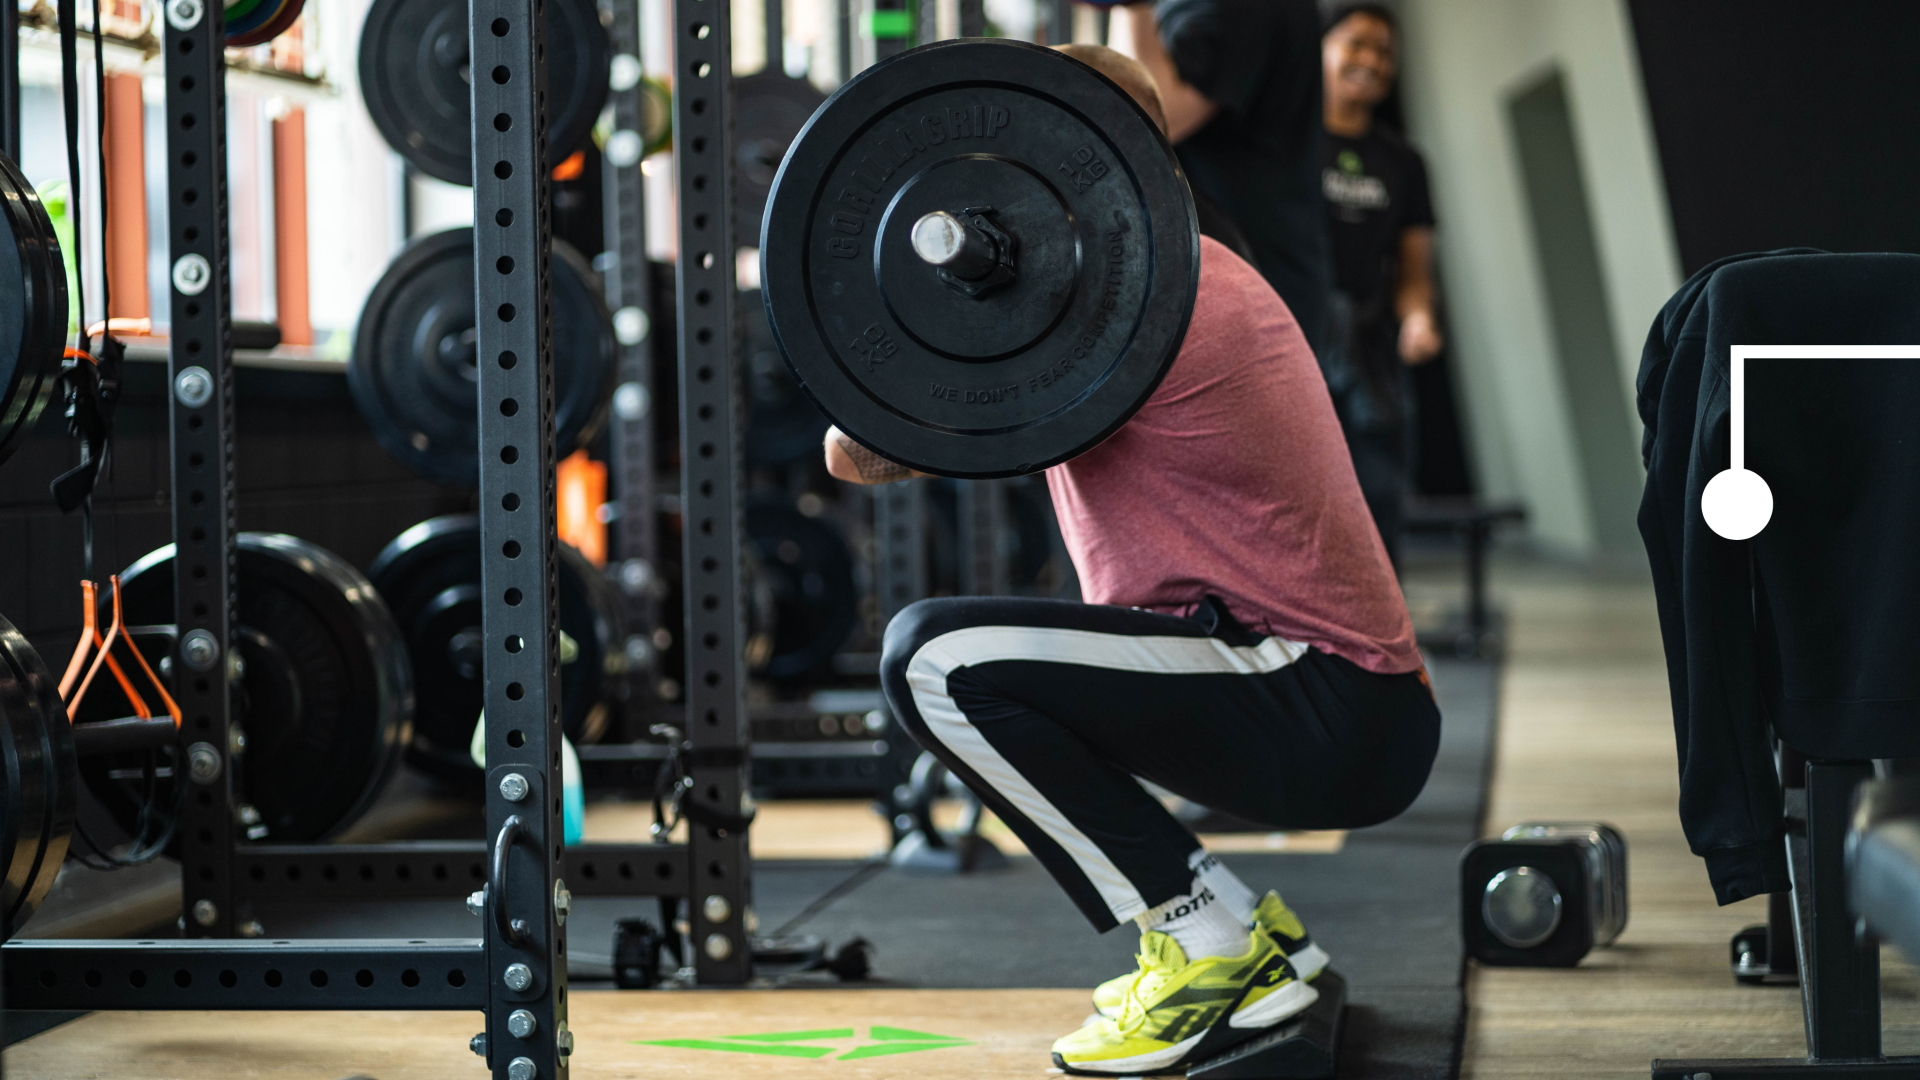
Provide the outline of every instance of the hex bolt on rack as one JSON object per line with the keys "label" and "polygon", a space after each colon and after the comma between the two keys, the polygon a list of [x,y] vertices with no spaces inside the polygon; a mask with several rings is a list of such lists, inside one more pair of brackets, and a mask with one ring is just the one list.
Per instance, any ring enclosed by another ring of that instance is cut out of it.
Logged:
{"label": "hex bolt on rack", "polygon": [[[689,69],[676,98],[681,228],[680,307],[687,585],[688,699],[691,843],[562,845],[554,441],[543,0],[470,0],[479,382],[488,841],[334,845],[235,845],[229,669],[235,604],[234,409],[226,210],[223,9],[197,0],[168,0],[164,30],[172,323],[170,367],[174,533],[178,545],[176,687],[185,715],[177,752],[194,767],[180,827],[185,940],[34,940],[4,944],[7,1009],[259,1009],[484,1010],[487,1028],[471,1042],[498,1080],[542,1080],[567,1076],[566,919],[573,895],[687,897],[695,930],[697,979],[706,984],[744,984],[750,971],[747,757],[739,575],[741,558],[733,315],[727,6],[710,0],[677,0],[677,56]],[[474,939],[265,940],[234,937],[249,897],[448,897],[468,895],[483,927]],[[617,303],[647,311],[637,158],[616,169]],[[645,322],[623,353],[623,382],[645,378]],[[617,48],[638,57],[637,13],[615,18]],[[637,103],[616,118],[638,131]]]}

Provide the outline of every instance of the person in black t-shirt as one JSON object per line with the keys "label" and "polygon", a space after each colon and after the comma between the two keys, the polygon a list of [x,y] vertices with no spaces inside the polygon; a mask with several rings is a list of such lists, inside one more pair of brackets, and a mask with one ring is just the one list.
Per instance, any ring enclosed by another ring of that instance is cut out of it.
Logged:
{"label": "person in black t-shirt", "polygon": [[1238,225],[1255,257],[1255,265],[1289,307],[1316,354],[1326,341],[1331,270],[1318,171],[1321,159],[1321,82],[1315,53],[1321,34],[1316,0],[1159,0],[1127,6],[1135,55],[1154,76],[1168,120],[1170,136],[1195,195],[1210,199]]}
{"label": "person in black t-shirt", "polygon": [[1396,131],[1376,120],[1375,111],[1390,93],[1396,71],[1396,27],[1391,12],[1380,4],[1358,3],[1338,8],[1322,39],[1326,139],[1321,177],[1334,272],[1328,347],[1318,353],[1353,457],[1357,476],[1391,558],[1398,566],[1401,526],[1411,470],[1413,404],[1407,367],[1431,360],[1443,346],[1435,318],[1431,263],[1434,218],[1429,199],[1426,169],[1419,153]]}

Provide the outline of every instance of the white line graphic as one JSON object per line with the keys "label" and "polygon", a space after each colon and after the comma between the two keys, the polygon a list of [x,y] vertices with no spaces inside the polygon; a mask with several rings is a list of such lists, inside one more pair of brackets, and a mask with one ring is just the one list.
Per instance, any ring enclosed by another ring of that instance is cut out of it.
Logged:
{"label": "white line graphic", "polygon": [[1730,350],[1730,467],[1714,476],[1702,492],[1701,509],[1706,522],[1716,534],[1731,540],[1746,540],[1759,533],[1770,520],[1774,504],[1772,491],[1761,476],[1745,468],[1745,371],[1747,359],[1920,359],[1920,345],[1733,345]]}

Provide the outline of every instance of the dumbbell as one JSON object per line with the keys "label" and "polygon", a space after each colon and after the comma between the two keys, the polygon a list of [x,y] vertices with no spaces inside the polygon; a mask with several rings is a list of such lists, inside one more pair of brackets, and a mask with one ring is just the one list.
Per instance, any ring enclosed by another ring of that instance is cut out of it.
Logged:
{"label": "dumbbell", "polygon": [[1461,898],[1464,941],[1469,954],[1485,964],[1500,966],[1574,966],[1594,948],[1611,944],[1628,922],[1626,844],[1618,830],[1599,821],[1517,824],[1496,840],[1479,840],[1468,846],[1461,857]]}

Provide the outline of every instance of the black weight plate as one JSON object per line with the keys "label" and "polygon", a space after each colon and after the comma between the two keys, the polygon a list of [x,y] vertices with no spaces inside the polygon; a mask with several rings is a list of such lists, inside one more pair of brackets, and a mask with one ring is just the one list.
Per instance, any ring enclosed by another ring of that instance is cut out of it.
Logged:
{"label": "black weight plate", "polygon": [[[1171,148],[1139,106],[1102,75],[1059,53],[1015,40],[972,40],[935,43],[880,62],[841,87],[806,126],[781,166],[762,229],[764,299],[784,355],[809,394],[844,431],[884,456],[923,471],[958,477],[999,477],[1039,471],[1096,445],[1132,416],[1157,386],[1183,341],[1199,278],[1198,232],[1192,200]],[[976,300],[949,287],[910,250],[910,228],[925,213],[991,206],[990,219],[1014,240],[1017,280]]]}
{"label": "black weight plate", "polygon": [[[417,239],[396,258],[373,289],[360,316],[346,376],[357,405],[383,449],[428,479],[474,487],[478,486],[478,411],[472,229],[463,227]],[[590,265],[571,247],[557,241],[553,247],[551,292],[557,453],[562,457],[590,441],[605,421],[616,368],[614,331]]]}
{"label": "black weight plate", "polygon": [[8,239],[0,244],[0,462],[4,462],[32,429],[50,397],[62,362],[69,305],[65,272],[52,224],[33,187],[9,158],[0,153],[0,197]]}
{"label": "black weight plate", "polygon": [[747,400],[748,420],[742,439],[746,461],[752,465],[778,465],[819,455],[828,420],[799,387],[781,356],[756,290],[740,294],[739,309],[747,327],[742,344],[743,384]]}
{"label": "black weight plate", "polygon": [[[455,0],[374,0],[363,23],[358,62],[361,91],[370,116],[388,143],[413,165],[429,175],[463,187],[472,183],[468,21],[468,6]],[[549,165],[557,165],[582,146],[607,99],[612,49],[593,0],[549,0],[545,7],[546,25]]]}
{"label": "black weight plate", "polygon": [[774,608],[772,653],[758,673],[772,680],[793,680],[825,668],[853,631],[858,613],[852,556],[839,532],[826,521],[806,516],[789,502],[763,499],[751,502],[744,513],[747,536],[757,558],[760,580],[772,595]]}
{"label": "black weight plate", "polygon": [[[484,704],[481,615],[480,538],[477,516],[465,514],[432,518],[408,529],[388,544],[371,566],[369,576],[392,607],[408,645],[420,700],[408,761],[432,775],[459,781],[477,780],[481,773],[471,760],[471,738]],[[577,745],[596,741],[606,727],[614,684],[608,672],[624,662],[619,604],[601,572],[571,546],[559,546],[560,628],[579,645],[580,655],[561,669],[562,728]]]}
{"label": "black weight plate", "polygon": [[[36,650],[8,621],[0,620],[0,678],[11,678],[24,699],[38,740],[44,811],[40,840],[25,890],[11,899],[6,926],[15,931],[27,922],[45,898],[63,864],[75,822],[78,780],[73,736],[55,680]],[[32,765],[25,754],[19,756],[23,769]],[[34,785],[21,784],[23,799]]]}
{"label": "black weight plate", "polygon": [[756,235],[778,170],[792,142],[827,97],[810,83],[778,72],[766,71],[734,79],[734,193],[736,241],[748,245]]}
{"label": "black weight plate", "polygon": [[[261,812],[268,842],[310,842],[336,834],[362,815],[391,774],[410,735],[415,698],[411,670],[394,618],[366,578],[329,550],[282,534],[240,533],[237,543],[237,616],[232,638],[245,667],[235,695],[236,718],[246,738],[245,752],[235,759],[235,783],[240,798]],[[171,544],[142,557],[122,576],[123,621],[132,626],[174,622],[174,548]],[[140,801],[136,782],[115,780],[107,772],[140,765],[138,758],[114,755],[82,762],[82,776],[123,827],[130,830]]]}
{"label": "black weight plate", "polygon": [[[47,799],[51,772],[44,751],[41,719],[29,701],[27,687],[9,660],[0,659],[0,732],[0,751],[4,756],[4,773],[7,786],[0,809],[6,816],[0,856],[5,858],[5,878],[0,880],[0,917],[7,917],[20,908],[35,884],[47,837]],[[10,933],[14,928],[11,922],[4,928]]]}

